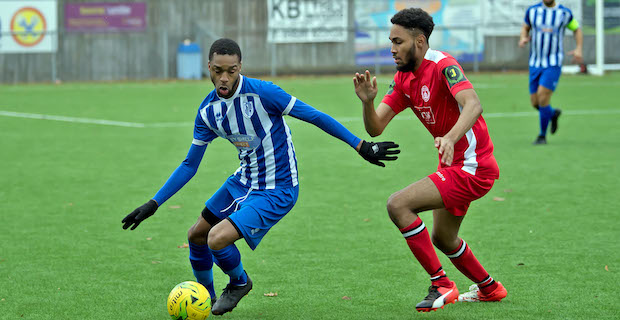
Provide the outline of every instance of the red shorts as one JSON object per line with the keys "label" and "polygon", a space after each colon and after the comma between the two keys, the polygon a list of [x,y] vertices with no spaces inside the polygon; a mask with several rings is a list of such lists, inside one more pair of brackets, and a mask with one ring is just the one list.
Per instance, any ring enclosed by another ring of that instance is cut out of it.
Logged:
{"label": "red shorts", "polygon": [[490,191],[495,181],[493,178],[484,178],[470,174],[462,170],[460,166],[441,168],[436,172],[428,176],[434,183],[437,187],[440,193],[446,209],[452,214],[456,216],[464,216],[466,213],[471,202],[480,198]]}

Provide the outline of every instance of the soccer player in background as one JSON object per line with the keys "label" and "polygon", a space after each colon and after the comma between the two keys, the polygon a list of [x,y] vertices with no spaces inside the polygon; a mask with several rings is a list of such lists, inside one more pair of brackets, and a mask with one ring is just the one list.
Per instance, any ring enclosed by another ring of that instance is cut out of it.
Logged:
{"label": "soccer player in background", "polygon": [[[232,310],[237,304],[252,288],[252,283],[241,262],[240,252],[233,243],[242,237],[253,251],[268,231],[293,208],[298,196],[299,188],[297,161],[290,130],[283,116],[288,115],[313,124],[357,150],[362,157],[375,165],[384,166],[383,160],[395,160],[398,146],[392,142],[371,143],[359,139],[333,118],[290,95],[272,83],[241,76],[242,55],[238,44],[232,40],[223,38],[214,42],[210,48],[208,65],[215,88],[200,105],[195,121],[193,140],[186,158],[152,199],[129,214],[122,220],[123,229],[134,229],[145,219],[154,214],[158,207],[178,191],[195,175],[208,144],[219,136],[228,140],[238,149],[240,166],[209,199],[197,221],[188,231],[190,261],[197,280],[208,289],[214,303],[212,309],[213,315],[220,315]],[[218,300],[214,289],[212,267],[214,262],[231,278]]]}
{"label": "soccer player in background", "polygon": [[524,47],[526,43],[531,42],[529,64],[529,88],[532,106],[539,111],[540,132],[533,144],[538,145],[547,143],[546,136],[548,125],[551,121],[550,133],[554,134],[558,128],[558,119],[561,114],[561,109],[552,107],[550,103],[551,97],[557,86],[559,79],[564,56],[563,49],[563,43],[564,33],[567,28],[572,31],[576,42],[576,48],[569,53],[575,62],[583,63],[582,52],[583,35],[578,23],[574,18],[570,9],[556,4],[555,0],[545,0],[528,8],[525,14],[524,23],[520,35],[519,46]]}
{"label": "soccer player in background", "polygon": [[[499,301],[508,295],[502,284],[494,280],[481,265],[465,241],[458,236],[459,228],[471,202],[485,195],[499,177],[499,169],[493,154],[493,146],[484,120],[481,115],[482,110],[478,96],[456,60],[447,53],[430,49],[428,41],[434,27],[432,17],[420,8],[409,8],[396,13],[391,20],[393,24],[390,31],[391,49],[397,70],[389,90],[375,110],[374,101],[378,91],[376,77],[371,78],[369,70],[362,74],[357,73],[353,79],[356,94],[362,102],[365,128],[372,137],[379,136],[394,117],[405,109],[411,109],[434,138],[434,145],[438,150],[440,162],[437,171],[391,195],[387,202],[387,210],[392,221],[399,229],[411,251],[430,277],[431,283],[428,294],[415,308],[420,312],[427,312],[457,301]],[[440,262],[432,244],[448,256],[459,271],[475,283],[468,292],[460,295],[455,283],[449,279]],[[433,229],[431,238],[418,213],[433,209]]]}

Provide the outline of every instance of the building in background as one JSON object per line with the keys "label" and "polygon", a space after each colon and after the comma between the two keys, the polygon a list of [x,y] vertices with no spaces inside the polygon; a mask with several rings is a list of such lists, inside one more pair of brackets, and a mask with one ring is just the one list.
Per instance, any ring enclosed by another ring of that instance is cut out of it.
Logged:
{"label": "building in background", "polygon": [[[177,47],[187,38],[196,43],[204,50],[218,37],[234,38],[244,50],[245,74],[254,75],[349,73],[370,67],[374,73],[392,73],[394,69],[388,39],[391,16],[400,9],[415,6],[421,7],[431,13],[437,25],[429,42],[432,48],[449,52],[462,62],[466,70],[526,70],[528,51],[517,46],[522,19],[521,11],[536,1],[512,0],[247,0],[122,1],[45,0],[0,0],[0,83],[66,81],[82,81],[164,79],[177,76]],[[584,57],[587,63],[593,63],[595,55],[592,0],[558,0],[570,8],[584,25]],[[605,13],[606,31],[606,61],[620,64],[620,53],[612,49],[620,45],[620,11],[617,0],[607,0]],[[19,13],[21,23],[10,24],[17,11],[28,7],[38,8],[46,23],[33,11],[26,10]],[[207,55],[203,53],[200,74],[205,77]]]}

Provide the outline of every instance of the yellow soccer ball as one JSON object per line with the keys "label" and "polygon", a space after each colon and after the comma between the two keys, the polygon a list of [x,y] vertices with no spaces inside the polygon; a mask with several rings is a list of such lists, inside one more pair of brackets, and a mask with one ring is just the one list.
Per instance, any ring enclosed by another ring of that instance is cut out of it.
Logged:
{"label": "yellow soccer ball", "polygon": [[169,294],[167,302],[167,309],[172,319],[177,320],[203,320],[209,317],[211,309],[211,298],[207,289],[199,283],[192,281],[185,281],[175,286]]}

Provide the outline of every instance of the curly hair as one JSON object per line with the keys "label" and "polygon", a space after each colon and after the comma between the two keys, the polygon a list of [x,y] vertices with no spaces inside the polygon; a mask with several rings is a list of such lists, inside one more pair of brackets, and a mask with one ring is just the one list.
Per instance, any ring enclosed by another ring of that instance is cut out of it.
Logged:
{"label": "curly hair", "polygon": [[220,38],[214,42],[211,46],[209,53],[209,61],[211,61],[214,53],[221,55],[237,55],[241,62],[242,58],[241,50],[239,46],[234,40],[226,38]]}
{"label": "curly hair", "polygon": [[425,35],[427,42],[434,28],[434,23],[432,17],[428,13],[423,10],[419,8],[408,8],[400,11],[394,15],[391,19],[392,23],[403,27],[409,29],[413,31],[417,29]]}

